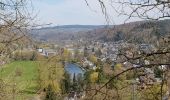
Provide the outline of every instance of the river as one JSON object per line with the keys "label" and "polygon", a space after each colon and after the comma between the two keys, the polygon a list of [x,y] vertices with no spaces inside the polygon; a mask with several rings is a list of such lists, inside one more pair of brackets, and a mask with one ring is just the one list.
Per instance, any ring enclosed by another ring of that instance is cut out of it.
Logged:
{"label": "river", "polygon": [[82,74],[82,76],[85,72],[78,64],[70,63],[65,63],[65,69],[72,77],[75,73],[75,75]]}

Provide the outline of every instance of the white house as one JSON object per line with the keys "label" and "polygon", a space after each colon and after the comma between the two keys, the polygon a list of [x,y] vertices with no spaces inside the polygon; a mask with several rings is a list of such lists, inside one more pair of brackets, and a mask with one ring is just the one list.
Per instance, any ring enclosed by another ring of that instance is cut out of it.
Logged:
{"label": "white house", "polygon": [[40,48],[36,50],[40,53],[43,53],[43,49],[41,48]]}

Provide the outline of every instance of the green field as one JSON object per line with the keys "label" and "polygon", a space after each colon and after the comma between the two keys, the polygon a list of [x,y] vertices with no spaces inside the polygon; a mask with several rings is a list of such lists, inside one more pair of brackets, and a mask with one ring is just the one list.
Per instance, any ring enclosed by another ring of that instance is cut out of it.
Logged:
{"label": "green field", "polygon": [[[38,67],[38,63],[33,61],[16,61],[9,64],[7,64],[0,69],[0,77],[3,81],[4,84],[5,82],[5,86],[4,91],[11,95],[11,96],[15,93],[14,97],[16,100],[21,99],[19,100],[24,100],[26,98],[33,97],[36,93],[38,89],[37,79],[38,77],[38,73],[37,71]],[[10,98],[10,95],[9,96]]]}

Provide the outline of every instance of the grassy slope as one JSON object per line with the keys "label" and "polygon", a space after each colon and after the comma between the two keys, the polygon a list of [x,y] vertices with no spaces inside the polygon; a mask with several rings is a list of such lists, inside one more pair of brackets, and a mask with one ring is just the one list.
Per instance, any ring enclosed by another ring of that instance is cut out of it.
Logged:
{"label": "grassy slope", "polygon": [[[1,73],[0,71],[0,76],[8,85],[12,85],[16,84],[16,87],[18,91],[17,92],[17,93],[22,95],[22,99],[29,97],[27,96],[32,96],[36,93],[38,85],[36,80],[38,75],[37,71],[38,65],[36,62],[28,61],[18,61],[5,65],[1,70],[0,68]],[[11,90],[11,87],[9,87],[8,86],[7,91]],[[20,75],[16,75],[17,72],[21,74]],[[21,96],[18,97],[21,98]]]}

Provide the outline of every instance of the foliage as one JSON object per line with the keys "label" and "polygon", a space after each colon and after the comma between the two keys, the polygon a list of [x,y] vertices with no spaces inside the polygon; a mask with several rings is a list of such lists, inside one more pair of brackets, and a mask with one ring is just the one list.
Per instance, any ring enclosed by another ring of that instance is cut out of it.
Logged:
{"label": "foliage", "polygon": [[[114,68],[114,75],[118,74],[119,73],[124,70],[123,65],[119,63],[115,65]],[[119,76],[120,81],[121,80],[125,80],[126,78],[126,74],[123,74]]]}
{"label": "foliage", "polygon": [[48,88],[49,84],[52,84],[52,88],[54,89],[55,93],[60,93],[61,91],[61,84],[60,86],[61,81],[64,77],[63,78],[64,72],[64,70],[62,62],[60,62],[60,58],[57,56],[50,58],[43,61],[39,61],[38,73],[39,73],[38,81],[41,89],[45,89]]}
{"label": "foliage", "polygon": [[71,57],[71,52],[66,49],[64,49],[64,50],[61,57],[64,61],[69,61]]}
{"label": "foliage", "polygon": [[[146,89],[145,89],[140,92],[141,96],[140,98],[146,100],[160,100],[161,98],[161,88],[159,84],[154,84],[156,85],[151,86]],[[163,91],[162,91],[164,95],[165,93],[165,86],[163,86]]]}
{"label": "foliage", "polygon": [[89,60],[95,64],[97,64],[97,57],[94,55],[90,55],[89,58]]}
{"label": "foliage", "polygon": [[106,82],[107,79],[103,72],[101,72],[99,71],[98,77],[98,81],[96,82],[101,83],[102,83]]}
{"label": "foliage", "polygon": [[155,77],[160,78],[162,78],[163,70],[159,69],[161,68],[155,67],[154,70]]}
{"label": "foliage", "polygon": [[73,76],[72,87],[71,85],[72,91],[78,91],[79,90],[78,83],[75,72]]}
{"label": "foliage", "polygon": [[33,61],[37,59],[37,55],[38,55],[36,51],[15,51],[13,54],[13,59],[17,61],[18,60],[29,60]]}
{"label": "foliage", "polygon": [[77,76],[77,80],[78,86],[79,91],[82,91],[85,85],[84,81],[84,77],[80,72]]}
{"label": "foliage", "polygon": [[64,74],[64,79],[60,81],[62,82],[60,83],[61,85],[62,94],[65,94],[70,92],[71,83],[70,76],[66,71]]}
{"label": "foliage", "polygon": [[92,72],[90,75],[90,81],[93,83],[97,82],[99,78],[99,72]]}
{"label": "foliage", "polygon": [[56,100],[56,95],[54,90],[53,89],[52,85],[50,83],[47,88],[45,100]]}

